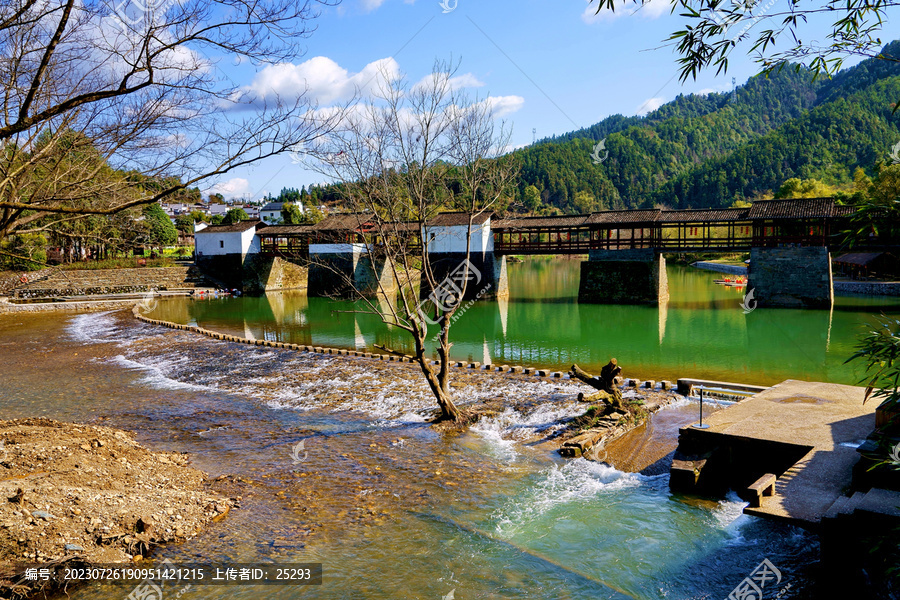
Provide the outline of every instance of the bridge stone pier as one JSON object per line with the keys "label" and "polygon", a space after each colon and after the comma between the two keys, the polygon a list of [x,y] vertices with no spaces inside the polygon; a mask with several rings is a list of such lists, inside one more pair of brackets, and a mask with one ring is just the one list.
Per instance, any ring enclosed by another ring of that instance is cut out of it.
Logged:
{"label": "bridge stone pier", "polygon": [[668,302],[669,296],[665,258],[655,250],[651,249],[604,250],[589,250],[589,261],[581,263],[581,278],[579,292],[579,302],[603,304],[659,304]]}
{"label": "bridge stone pier", "polygon": [[[470,268],[470,277],[462,299],[466,301],[474,299],[501,299],[509,297],[506,256],[498,256],[491,252],[471,252],[469,256]],[[458,283],[458,277],[461,267],[466,259],[466,253],[429,253],[429,260],[435,280],[438,284],[443,281]],[[422,291],[426,293],[426,286],[422,285]]]}
{"label": "bridge stone pier", "polygon": [[371,258],[365,244],[356,243],[344,244],[310,244],[309,249],[310,256],[307,295],[314,297],[358,298],[360,294],[366,297],[376,297],[382,289],[386,293],[394,293],[397,287],[390,262],[383,258]]}
{"label": "bridge stone pier", "polygon": [[827,247],[752,247],[748,283],[748,289],[754,291],[754,297],[758,307],[831,308],[834,299],[831,256]]}
{"label": "bridge stone pier", "polygon": [[[462,300],[509,298],[506,256],[494,253],[494,239],[491,228],[491,214],[485,213],[473,217],[470,230],[468,213],[440,213],[423,227],[422,235],[435,281],[439,287],[452,289],[454,285],[460,289],[467,247],[469,251],[470,275]],[[423,276],[421,290],[423,297],[429,294]],[[442,287],[441,282],[447,282]]]}

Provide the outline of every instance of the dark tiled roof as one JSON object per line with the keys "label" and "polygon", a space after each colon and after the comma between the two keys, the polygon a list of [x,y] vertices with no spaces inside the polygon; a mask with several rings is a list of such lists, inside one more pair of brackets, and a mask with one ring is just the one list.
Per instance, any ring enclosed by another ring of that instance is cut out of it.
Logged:
{"label": "dark tiled roof", "polygon": [[[426,226],[450,227],[451,226],[465,226],[469,224],[469,213],[463,212],[449,212],[445,213],[439,213],[427,221]],[[473,224],[478,225],[488,221],[491,217],[493,213],[487,212],[474,215]]]}
{"label": "dark tiled roof", "polygon": [[313,226],[315,231],[354,231],[366,225],[371,219],[371,214],[361,213],[345,213],[343,214],[334,214],[327,217],[317,224]]}
{"label": "dark tiled roof", "polygon": [[872,252],[868,253],[851,253],[845,254],[837,258],[833,259],[833,262],[843,264],[849,264],[863,266],[867,265],[884,254],[881,252]]}
{"label": "dark tiled roof", "polygon": [[835,206],[833,198],[798,198],[796,199],[783,199],[754,201],[749,211],[748,218],[753,220],[762,219],[826,218],[835,216]]}
{"label": "dark tiled roof", "polygon": [[272,202],[267,204],[260,209],[262,211],[281,211],[283,207],[283,203],[277,202]]}
{"label": "dark tiled roof", "polygon": [[420,224],[417,222],[407,222],[405,223],[385,223],[382,225],[382,229],[388,231],[393,230],[399,232],[420,232]]}
{"label": "dark tiled roof", "polygon": [[314,225],[275,225],[273,226],[269,226],[259,232],[268,235],[289,235],[308,234],[314,230]]}
{"label": "dark tiled roof", "polygon": [[849,205],[839,205],[835,204],[833,208],[833,212],[832,217],[847,217],[853,214],[857,211],[857,207]]}
{"label": "dark tiled roof", "polygon": [[492,222],[492,230],[502,230],[511,229],[522,230],[535,228],[556,227],[577,227],[582,226],[590,215],[565,215],[551,217],[543,216],[533,217],[511,218],[498,220]]}
{"label": "dark tiled roof", "polygon": [[739,221],[748,219],[749,208],[736,208],[734,209],[701,209],[679,210],[665,210],[661,212],[659,222],[664,223],[672,223],[683,222],[687,223],[710,222],[718,222]]}
{"label": "dark tiled roof", "polygon": [[244,232],[254,227],[262,228],[266,226],[263,222],[256,220],[248,220],[228,225],[211,225],[197,232],[197,234],[216,233]]}
{"label": "dark tiled roof", "polygon": [[593,213],[586,219],[585,223],[589,225],[624,224],[646,224],[656,222],[661,212],[659,209],[640,209],[636,210],[626,210],[606,211]]}

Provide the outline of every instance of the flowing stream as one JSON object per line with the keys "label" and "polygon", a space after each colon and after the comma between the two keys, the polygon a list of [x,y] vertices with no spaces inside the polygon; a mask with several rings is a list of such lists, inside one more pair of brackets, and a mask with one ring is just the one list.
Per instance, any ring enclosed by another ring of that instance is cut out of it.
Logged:
{"label": "flowing stream", "polygon": [[[703,500],[670,494],[667,475],[630,474],[601,463],[560,459],[547,439],[585,408],[572,399],[580,387],[569,380],[527,380],[483,374],[458,377],[455,393],[462,402],[498,397],[509,400],[510,408],[480,422],[463,435],[440,434],[427,425],[434,403],[412,366],[238,345],[144,324],[123,311],[80,315],[17,315],[0,320],[3,418],[42,416],[125,428],[150,448],[188,452],[195,466],[214,476],[230,475],[242,507],[192,540],[162,548],[156,556],[183,562],[321,562],[325,572],[322,586],[258,587],[195,587],[181,598],[370,598],[374,599],[613,598],[725,598],[765,557],[781,570],[787,598],[811,598],[818,553],[816,537],[796,528],[743,516],[739,499]],[[741,294],[712,287],[708,274],[669,268],[673,299],[665,312],[655,308],[583,306],[571,300],[578,273],[573,261],[538,261],[513,266],[510,302],[475,304],[454,327],[457,353],[496,363],[597,367],[615,354],[630,375],[649,377],[705,376],[766,384],[787,377],[852,383],[858,374],[844,363],[857,329],[871,311],[891,310],[887,302],[843,299],[833,311],[740,311]],[[402,347],[402,336],[360,316],[332,312],[335,304],[288,294],[263,297],[162,303],[154,316],[267,339],[354,347],[379,341]],[[672,443],[679,424],[688,423],[697,406],[687,401],[654,417],[649,429],[634,433],[641,443]],[[99,584],[69,592],[74,599],[122,600],[130,591],[119,586]],[[637,448],[625,446],[618,455],[631,457]],[[539,287],[556,292],[540,301]],[[302,459],[291,452],[303,440]]]}

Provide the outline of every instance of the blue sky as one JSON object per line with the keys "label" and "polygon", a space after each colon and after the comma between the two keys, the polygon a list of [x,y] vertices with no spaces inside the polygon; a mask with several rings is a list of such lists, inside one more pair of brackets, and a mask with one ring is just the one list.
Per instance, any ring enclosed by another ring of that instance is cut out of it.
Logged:
{"label": "blue sky", "polygon": [[[513,146],[529,145],[535,128],[538,139],[588,126],[612,114],[640,115],[681,94],[731,90],[732,76],[741,84],[758,70],[746,53],[751,45],[745,41],[731,57],[728,74],[716,77],[713,69],[683,84],[678,81],[676,55],[663,41],[685,21],[677,15],[670,15],[667,0],[653,0],[636,12],[632,3],[613,14],[593,15],[596,5],[583,0],[517,0],[443,0],[450,12],[437,0],[346,0],[338,7],[322,7],[316,30],[307,41],[307,52],[290,63],[267,68],[230,64],[222,67],[235,82],[263,91],[272,90],[283,96],[307,88],[323,107],[347,99],[356,85],[371,79],[370,74],[377,65],[390,61],[414,83],[429,74],[436,58],[460,60],[458,75],[466,77],[470,94],[495,98],[495,108],[513,128]],[[280,189],[322,182],[322,176],[305,170],[285,155],[223,177],[213,188],[226,196],[256,200],[267,193],[277,195]]]}

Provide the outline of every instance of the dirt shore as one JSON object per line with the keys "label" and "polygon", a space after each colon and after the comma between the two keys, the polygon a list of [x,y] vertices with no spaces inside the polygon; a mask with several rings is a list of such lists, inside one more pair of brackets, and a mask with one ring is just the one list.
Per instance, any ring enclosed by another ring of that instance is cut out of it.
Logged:
{"label": "dirt shore", "polygon": [[0,421],[0,591],[0,598],[28,597],[13,590],[12,566],[54,564],[73,558],[91,563],[120,563],[140,560],[159,544],[190,539],[211,522],[223,519],[241,498],[226,498],[209,491],[205,474],[188,466],[188,458],[178,453],[150,451],[136,443],[129,433],[111,428],[58,422],[49,418]]}

